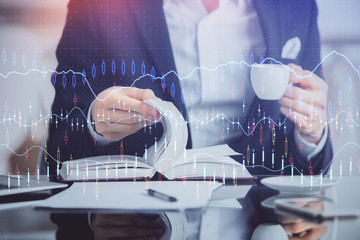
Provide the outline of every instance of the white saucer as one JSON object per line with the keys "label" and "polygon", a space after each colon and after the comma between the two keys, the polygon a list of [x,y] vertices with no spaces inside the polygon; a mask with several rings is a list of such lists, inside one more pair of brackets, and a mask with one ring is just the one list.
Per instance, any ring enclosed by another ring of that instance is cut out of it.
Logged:
{"label": "white saucer", "polygon": [[[263,207],[275,209],[276,208],[275,201],[277,199],[282,198],[278,195],[274,196],[273,196],[266,199],[261,202],[261,204]],[[288,199],[288,196],[287,197]]]}
{"label": "white saucer", "polygon": [[279,176],[277,177],[272,177],[261,179],[261,183],[270,188],[280,191],[281,194],[292,195],[311,195],[320,193],[323,190],[331,187],[338,183],[338,180],[331,180],[327,178],[322,177],[322,182],[320,176],[302,176],[304,177],[298,176]]}

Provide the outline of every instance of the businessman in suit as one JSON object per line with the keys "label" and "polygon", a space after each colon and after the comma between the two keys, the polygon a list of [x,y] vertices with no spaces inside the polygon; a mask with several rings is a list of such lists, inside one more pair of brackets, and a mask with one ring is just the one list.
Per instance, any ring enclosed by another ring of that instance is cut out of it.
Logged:
{"label": "businessman in suit", "polygon": [[[128,110],[150,120],[151,114],[144,115],[142,101],[150,97],[172,102],[189,122],[189,139],[187,147],[207,146],[226,142],[242,153],[246,153],[247,147],[256,150],[256,164],[261,158],[261,150],[264,149],[267,167],[273,149],[277,160],[284,154],[284,143],[287,138],[296,168],[306,170],[311,162],[314,173],[319,173],[327,167],[332,156],[331,146],[326,130],[315,117],[294,123],[296,116],[305,118],[309,109],[326,109],[327,86],[320,78],[320,68],[315,68],[320,61],[319,33],[316,22],[318,12],[314,1],[305,1],[298,5],[283,2],[241,1],[220,1],[220,7],[206,6],[200,1],[156,1],[108,1],[101,3],[94,1],[70,1],[67,22],[57,50],[58,65],[57,69],[58,75],[51,77],[57,93],[51,111],[61,117],[53,117],[47,147],[50,154],[55,157],[60,150],[60,160],[75,159],[90,156],[120,153],[119,140],[123,141],[125,154],[143,154],[145,146],[150,147],[154,142],[155,137],[160,138],[162,131],[160,124],[144,131],[136,119],[123,120],[111,126],[104,122],[108,120],[113,123],[128,115]],[[180,80],[174,72],[161,79],[154,79],[150,76],[142,77],[143,73],[155,73],[157,77],[174,70],[181,76],[188,76],[195,67],[202,66],[212,68],[229,61],[243,59],[249,63],[261,58],[269,57],[290,65],[299,76],[307,75],[309,70],[315,69],[314,75],[305,79],[296,78],[292,72],[290,79],[294,86],[292,97],[288,90],[279,101],[262,101],[256,97],[249,83],[248,67],[232,71],[235,77],[231,78],[231,66],[217,71],[196,70],[189,78]],[[263,138],[260,144],[258,127],[248,136],[239,129],[225,123],[203,127],[195,120],[211,118],[213,113],[223,114],[232,121],[240,122],[245,132],[249,132],[247,127],[262,120],[263,116],[269,117],[276,122],[283,121],[290,110],[290,105],[294,114],[290,114],[284,125],[276,130],[276,140],[274,145],[268,123],[263,120]],[[136,87],[131,89],[123,88],[110,95],[106,101],[98,101],[110,93],[114,87]],[[295,39],[295,51],[284,49],[288,42]],[[254,168],[253,173],[272,173],[262,168]],[[82,75],[70,72],[60,73],[69,70],[86,74],[87,83]],[[50,161],[50,168],[54,174],[56,161]],[[274,169],[280,169],[279,161],[275,161]],[[298,99],[302,97],[303,107],[299,108]],[[97,124],[88,124],[87,117],[91,119]],[[117,70],[111,69],[114,61]],[[239,20],[234,22],[234,16],[238,16]],[[67,114],[69,119],[60,119]],[[225,137],[221,138],[223,130]]]}
{"label": "businessman in suit", "polygon": [[[261,151],[265,154],[265,167],[248,168],[252,174],[272,174],[268,169],[281,170],[281,158],[284,153],[284,143],[288,140],[288,151],[291,155],[294,166],[305,174],[326,172],[332,158],[332,151],[325,122],[327,117],[321,110],[326,109],[327,85],[321,77],[320,68],[316,67],[320,61],[320,42],[317,24],[317,9],[315,1],[302,1],[292,2],[276,0],[268,1],[227,0],[213,1],[208,0],[190,1],[159,0],[153,1],[136,0],[128,1],[70,1],[66,25],[57,50],[58,65],[57,73],[51,78],[57,93],[51,111],[59,116],[52,119],[47,147],[49,153],[55,157],[60,150],[60,161],[99,155],[120,154],[120,140],[123,144],[124,154],[141,155],[163,134],[161,125],[143,119],[153,120],[153,110],[144,106],[143,101],[150,98],[172,101],[188,122],[189,136],[187,148],[227,143],[237,151],[244,153],[249,149],[255,153],[255,164],[261,164]],[[293,89],[288,89],[279,101],[261,101],[254,93],[249,82],[249,68],[243,64],[231,64],[232,61],[244,60],[250,64],[258,63],[267,56],[288,65],[293,71],[290,77]],[[263,134],[260,140],[260,127],[250,129],[257,121],[262,121]],[[50,161],[50,170],[54,175],[56,168],[56,161]],[[214,121],[208,121],[216,115],[226,116],[225,120],[221,118]],[[239,123],[244,129],[228,122],[226,118]],[[285,122],[277,126],[263,116],[275,122]],[[282,173],[289,174],[291,168],[285,168]],[[276,160],[272,166],[271,159],[273,153]],[[276,132],[276,140],[271,132],[274,127]],[[286,165],[290,160],[287,153]],[[153,76],[142,76],[147,73]],[[62,119],[68,114],[68,119]]]}

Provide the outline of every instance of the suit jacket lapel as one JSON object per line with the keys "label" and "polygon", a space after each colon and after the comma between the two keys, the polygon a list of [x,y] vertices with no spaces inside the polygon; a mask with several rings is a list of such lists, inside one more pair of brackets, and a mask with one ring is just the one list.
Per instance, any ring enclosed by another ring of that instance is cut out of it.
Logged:
{"label": "suit jacket lapel", "polygon": [[[292,12],[286,4],[289,4],[285,1],[275,0],[262,1],[264,0],[254,0],[255,8],[258,14],[264,37],[267,50],[266,57],[271,57],[285,64],[292,63],[299,64],[299,57],[295,59],[285,59],[281,58],[283,47],[288,40],[301,33],[294,33],[290,26],[292,26],[291,23],[294,17]],[[301,56],[302,51],[302,47],[298,56]]]}
{"label": "suit jacket lapel", "polygon": [[131,0],[128,1],[138,27],[137,29],[133,29],[133,31],[139,31],[143,38],[143,44],[147,47],[143,50],[147,52],[151,58],[150,60],[156,68],[157,71],[156,74],[158,76],[171,70],[176,70],[174,60],[172,54],[170,41],[165,18],[162,6],[162,0],[143,1],[141,0]]}
{"label": "suit jacket lapel", "polygon": [[283,43],[283,36],[282,27],[283,23],[281,23],[281,17],[279,17],[281,10],[282,6],[278,0],[263,1],[261,0],[254,0],[254,5],[258,15],[262,29],[263,34],[267,50],[266,56],[271,57],[277,60],[281,60],[281,54]]}
{"label": "suit jacket lapel", "polygon": [[[145,51],[147,51],[151,59],[149,60],[156,70],[156,76],[161,76],[173,70],[176,74],[176,67],[172,51],[171,43],[169,38],[169,34],[163,9],[163,0],[157,0],[146,1],[140,0],[130,0],[129,3],[132,10],[145,46]],[[181,97],[181,89],[178,77],[173,73],[169,73],[163,81],[157,80],[160,87],[163,88],[165,99],[163,100],[172,101],[174,104],[182,114],[185,120],[187,118],[186,109]],[[187,147],[191,147],[191,139],[189,133],[189,139]]]}

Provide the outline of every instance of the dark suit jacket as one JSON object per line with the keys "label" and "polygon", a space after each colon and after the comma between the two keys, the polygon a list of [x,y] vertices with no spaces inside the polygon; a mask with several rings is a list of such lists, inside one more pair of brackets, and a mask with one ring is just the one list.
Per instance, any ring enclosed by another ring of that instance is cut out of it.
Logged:
{"label": "dark suit jacket", "polygon": [[[87,128],[86,119],[89,105],[100,92],[111,86],[129,86],[144,73],[154,73],[159,76],[172,70],[176,70],[161,0],[130,0],[126,1],[110,0],[103,1],[91,0],[71,0],[68,6],[69,11],[65,28],[57,50],[58,65],[57,70],[58,74],[51,79],[56,90],[55,100],[52,107],[52,113],[63,117],[68,113],[68,119],[52,118],[47,146],[49,152],[56,160],[59,148],[61,161],[69,159],[71,154],[73,159],[97,155],[120,154],[120,143],[116,142],[103,146],[96,145]],[[286,41],[296,36],[300,38],[302,45],[298,57],[290,62],[300,65],[305,69],[313,70],[320,61],[320,43],[317,22],[317,9],[315,1],[297,1],[275,0],[267,1],[253,0],[259,18],[267,49],[266,55],[287,64],[290,60],[281,58],[281,51]],[[308,174],[308,163],[305,157],[300,154],[298,146],[294,143],[294,123],[287,119],[285,129],[276,127],[276,141],[274,146],[271,139],[271,131],[266,120],[263,124],[263,143],[259,142],[259,127],[252,136],[243,136],[228,143],[236,150],[246,154],[247,146],[255,150],[257,164],[261,164],[261,149],[265,149],[265,165],[270,169],[281,169],[281,157],[284,153],[284,142],[286,136],[289,143],[288,152],[292,153],[296,167]],[[163,100],[172,101],[186,119],[188,115],[181,97],[180,80],[172,73],[163,79],[155,80],[149,76],[136,81],[135,86],[141,88],[150,88]],[[143,154],[145,146],[149,147],[153,144],[155,135],[159,139],[162,133],[162,126],[156,125],[151,132],[147,128],[123,139],[125,154]],[[260,120],[263,116],[263,112],[258,116],[258,106],[277,122],[279,118],[284,119],[277,101],[265,101],[255,98],[245,121]],[[324,148],[312,161],[313,173],[318,173],[328,165],[333,155],[329,138]],[[274,172],[259,167],[249,170],[254,174],[270,174]],[[49,159],[51,172],[55,173],[56,161]],[[271,166],[271,154],[273,148],[275,153],[275,166]],[[88,84],[80,74],[74,74],[68,70],[86,74]],[[72,110],[75,105],[73,100],[75,93],[77,98],[76,109]],[[189,139],[187,147],[191,148],[191,139]],[[285,165],[289,164],[288,156],[285,160]],[[291,168],[286,168],[285,173],[289,173]],[[64,140],[65,132],[68,140]]]}

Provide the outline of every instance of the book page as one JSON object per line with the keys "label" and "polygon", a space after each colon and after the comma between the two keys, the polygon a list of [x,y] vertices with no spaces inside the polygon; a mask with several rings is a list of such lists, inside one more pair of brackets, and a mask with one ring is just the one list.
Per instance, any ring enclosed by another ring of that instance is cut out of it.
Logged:
{"label": "book page", "polygon": [[203,162],[189,163],[176,166],[169,169],[171,170],[166,170],[166,174],[163,174],[169,179],[193,179],[191,178],[200,179],[208,179],[206,180],[212,179],[216,180],[229,179],[250,179],[254,178],[248,171],[245,166],[239,163],[232,159],[233,163],[232,164],[228,164],[216,162],[217,163],[211,162]]}
{"label": "book page", "polygon": [[161,123],[163,124],[164,130],[163,136],[157,144],[157,147],[154,145],[149,148],[148,153],[148,157],[149,161],[154,158],[153,165],[155,169],[161,169],[169,168],[173,161],[177,160],[181,154],[187,143],[188,137],[187,125],[183,117],[176,107],[171,102],[156,100],[146,100],[145,102],[158,111],[162,117]]}
{"label": "book page", "polygon": [[62,178],[66,181],[100,180],[134,179],[139,178],[152,177],[154,174],[152,167],[147,163],[145,159],[136,156],[120,155],[108,155],[106,156],[98,156],[63,162],[60,170],[60,174]]}
{"label": "book page", "polygon": [[190,149],[185,149],[184,151],[179,158],[179,160],[186,159],[186,160],[190,160],[196,158],[207,158],[213,156],[229,156],[242,155],[242,154],[235,151],[226,144],[221,144],[223,145],[219,145],[213,146],[200,148]]}
{"label": "book page", "polygon": [[233,165],[241,166],[242,165],[230,157],[229,156],[213,155],[209,155],[203,154],[205,155],[198,155],[202,157],[198,157],[198,156],[191,159],[181,160],[180,158],[179,160],[175,162],[174,167],[178,167],[184,165],[195,165],[198,163],[212,163],[222,165],[220,164]]}

